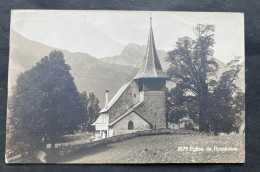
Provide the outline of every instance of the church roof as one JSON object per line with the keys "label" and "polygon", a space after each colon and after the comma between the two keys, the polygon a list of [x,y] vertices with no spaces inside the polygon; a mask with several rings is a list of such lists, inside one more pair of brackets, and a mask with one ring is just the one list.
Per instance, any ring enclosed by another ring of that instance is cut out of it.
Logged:
{"label": "church roof", "polygon": [[103,108],[100,112],[101,113],[106,113],[110,108],[111,107],[112,107],[114,103],[118,100],[121,95],[129,85],[132,81],[129,82],[121,87],[111,100],[109,102],[107,107]]}
{"label": "church roof", "polygon": [[150,26],[150,31],[148,41],[147,50],[144,58],[140,69],[136,76],[135,75],[134,79],[139,79],[156,78],[167,79],[167,78],[163,71],[157,54],[155,45],[154,40],[153,32],[152,27],[152,23]]}

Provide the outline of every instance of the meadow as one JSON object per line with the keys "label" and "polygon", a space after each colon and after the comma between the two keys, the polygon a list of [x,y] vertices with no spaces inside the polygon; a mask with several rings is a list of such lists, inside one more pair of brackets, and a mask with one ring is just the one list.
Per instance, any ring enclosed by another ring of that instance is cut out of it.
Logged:
{"label": "meadow", "polygon": [[133,138],[119,142],[102,145],[87,150],[83,150],[71,156],[64,158],[62,163],[243,163],[245,159],[245,150],[244,135],[240,134],[236,134],[212,136],[201,134],[185,135],[164,134],[158,135],[145,136]]}

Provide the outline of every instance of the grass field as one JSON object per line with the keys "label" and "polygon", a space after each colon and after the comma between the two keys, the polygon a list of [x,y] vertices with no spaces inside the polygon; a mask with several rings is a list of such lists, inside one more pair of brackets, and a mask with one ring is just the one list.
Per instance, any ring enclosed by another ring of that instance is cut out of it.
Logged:
{"label": "grass field", "polygon": [[[89,150],[81,151],[64,159],[62,163],[199,163],[243,163],[245,158],[244,135],[237,134],[217,136],[211,136],[199,134],[195,135],[171,135],[158,135],[146,136],[134,138],[120,142],[108,144],[93,148]],[[238,150],[227,151],[229,150],[224,151],[214,150],[214,147],[222,148],[227,147],[231,147]],[[203,149],[205,150],[195,151],[196,146]],[[210,151],[206,151],[207,147],[213,149]],[[195,149],[190,149],[192,147]]]}

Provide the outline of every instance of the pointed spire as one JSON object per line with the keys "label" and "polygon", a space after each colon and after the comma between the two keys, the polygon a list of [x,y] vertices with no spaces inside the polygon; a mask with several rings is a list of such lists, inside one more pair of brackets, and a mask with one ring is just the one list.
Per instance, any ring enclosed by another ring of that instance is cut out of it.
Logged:
{"label": "pointed spire", "polygon": [[150,27],[152,27],[152,14],[150,12]]}
{"label": "pointed spire", "polygon": [[157,54],[155,46],[153,33],[152,26],[152,18],[150,13],[150,31],[148,41],[147,50],[144,58],[140,69],[134,79],[139,79],[156,78],[167,79],[167,78],[163,71]]}

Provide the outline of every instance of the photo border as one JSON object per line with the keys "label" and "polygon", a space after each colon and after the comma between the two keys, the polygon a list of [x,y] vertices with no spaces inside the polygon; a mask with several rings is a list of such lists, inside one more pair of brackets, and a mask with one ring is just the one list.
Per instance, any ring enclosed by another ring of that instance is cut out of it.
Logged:
{"label": "photo border", "polygon": [[[2,0],[0,3],[0,19],[1,23],[0,52],[1,59],[0,64],[0,126],[0,148],[1,152],[0,161],[0,171],[17,171],[21,172],[26,171],[81,171],[85,170],[92,171],[142,171],[176,171],[180,172],[185,171],[244,171],[258,171],[260,168],[260,143],[259,139],[260,135],[260,107],[258,102],[260,102],[260,57],[259,59],[260,51],[260,2],[256,1],[249,2],[244,0],[212,1],[204,0],[198,1],[188,0],[184,1],[180,0],[173,1],[167,0],[141,0],[137,1],[131,0],[98,0],[94,1],[90,0],[59,1],[59,0],[54,1],[48,0],[44,1],[40,0]],[[98,164],[88,164],[74,165],[70,164],[66,165],[50,164],[39,165],[39,164],[30,165],[26,164],[22,165],[9,165],[5,164],[5,156],[6,115],[7,85],[9,46],[10,19],[11,9],[49,9],[84,10],[135,10],[148,11],[152,10],[157,11],[172,11],[229,12],[243,12],[245,15],[245,64],[246,72],[245,76],[246,84],[246,164],[146,164],[127,164],[123,165],[111,164],[102,165]]]}

